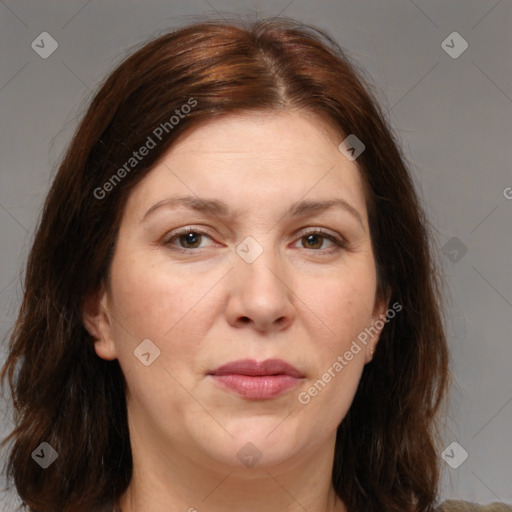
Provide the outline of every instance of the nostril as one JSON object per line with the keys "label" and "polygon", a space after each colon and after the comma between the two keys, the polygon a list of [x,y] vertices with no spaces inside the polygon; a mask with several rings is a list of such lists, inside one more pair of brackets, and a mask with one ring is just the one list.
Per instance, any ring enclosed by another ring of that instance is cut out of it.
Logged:
{"label": "nostril", "polygon": [[241,322],[246,323],[250,323],[251,320],[249,320],[251,319],[245,316],[244,316],[240,318]]}

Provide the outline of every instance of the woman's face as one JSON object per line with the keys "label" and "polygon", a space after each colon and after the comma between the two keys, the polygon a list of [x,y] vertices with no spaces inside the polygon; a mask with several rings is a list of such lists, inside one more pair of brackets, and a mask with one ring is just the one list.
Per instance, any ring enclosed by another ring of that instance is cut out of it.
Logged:
{"label": "woman's face", "polygon": [[[290,112],[225,117],[188,133],[133,190],[127,202],[112,263],[110,288],[100,300],[108,315],[87,319],[86,324],[100,339],[95,345],[98,356],[107,359],[117,358],[126,377],[128,412],[132,437],[158,456],[182,456],[193,462],[210,465],[281,467],[304,460],[324,446],[334,447],[336,429],[348,411],[365,364],[370,360],[370,345],[375,346],[377,335],[365,344],[352,342],[385,311],[386,304],[376,303],[376,274],[363,188],[356,162],[349,161],[338,149],[337,144],[320,120]],[[259,363],[271,359],[279,359],[295,367],[295,374],[279,364],[259,367],[239,365],[215,374],[216,369],[233,361],[248,360]]]}

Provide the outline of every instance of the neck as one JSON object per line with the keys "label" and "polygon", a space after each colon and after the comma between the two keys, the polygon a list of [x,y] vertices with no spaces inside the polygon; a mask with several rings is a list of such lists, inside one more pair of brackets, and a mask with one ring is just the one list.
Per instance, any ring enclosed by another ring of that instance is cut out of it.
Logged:
{"label": "neck", "polygon": [[150,512],[167,512],[172,509],[190,512],[224,512],[228,510],[243,510],[247,512],[266,512],[276,510],[284,512],[302,512],[309,509],[318,512],[346,512],[346,508],[336,494],[331,482],[335,435],[322,445],[301,459],[278,464],[248,468],[241,466],[234,467],[220,464],[216,461],[205,459],[203,455],[193,454],[185,447],[166,448],[165,454],[161,448],[162,444],[147,442],[151,437],[138,435],[136,431],[131,434],[133,465],[132,478],[129,487],[119,500],[117,512],[134,512],[142,510]]}
{"label": "neck", "polygon": [[[244,512],[267,512],[271,510],[279,510],[285,512],[304,512],[304,510],[314,510],[318,512],[347,512],[346,508],[333,489],[326,496],[317,498],[312,495],[307,496],[300,492],[298,498],[285,487],[280,480],[274,477],[269,472],[268,479],[272,481],[274,489],[261,495],[259,484],[252,487],[242,486],[230,494],[222,490],[227,478],[219,483],[217,488],[210,489],[212,494],[202,495],[196,499],[188,500],[175,495],[173,500],[168,502],[160,497],[153,499],[134,481],[115,505],[114,512],[133,512],[143,510],[154,512],[167,512],[171,510],[182,510],[188,512],[217,512],[229,510],[244,510]],[[230,487],[237,486],[234,478]],[[153,505],[148,505],[149,500]]]}

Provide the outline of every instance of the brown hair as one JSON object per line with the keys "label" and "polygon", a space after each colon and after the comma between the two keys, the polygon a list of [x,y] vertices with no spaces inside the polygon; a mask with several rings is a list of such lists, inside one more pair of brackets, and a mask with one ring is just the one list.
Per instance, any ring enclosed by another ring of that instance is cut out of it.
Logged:
{"label": "brown hair", "polygon": [[[2,384],[7,375],[15,411],[15,428],[2,444],[13,441],[6,470],[23,502],[32,512],[110,510],[130,483],[132,463],[124,390],[125,380],[117,360],[107,361],[95,355],[93,340],[82,323],[83,299],[96,291],[106,279],[119,224],[129,192],[185,132],[222,115],[251,110],[270,112],[286,108],[319,115],[335,128],[341,139],[354,133],[367,147],[356,160],[366,187],[369,220],[378,276],[378,294],[402,305],[402,311],[384,327],[373,362],[366,365],[353,404],[338,429],[332,478],[336,491],[350,511],[431,511],[435,502],[439,475],[436,420],[448,384],[448,355],[441,314],[439,278],[431,254],[428,225],[397,142],[362,72],[330,37],[318,29],[282,17],[254,22],[204,21],[167,33],[144,45],[118,66],[99,88],[77,130],[51,186],[27,264],[22,305],[10,339],[9,355],[1,374]],[[159,125],[168,122],[157,145],[127,173],[119,171]],[[30,457],[40,442],[47,442],[58,452],[58,460],[44,471]],[[192,100],[196,105],[174,125],[169,119]],[[123,178],[112,182],[114,173]]]}

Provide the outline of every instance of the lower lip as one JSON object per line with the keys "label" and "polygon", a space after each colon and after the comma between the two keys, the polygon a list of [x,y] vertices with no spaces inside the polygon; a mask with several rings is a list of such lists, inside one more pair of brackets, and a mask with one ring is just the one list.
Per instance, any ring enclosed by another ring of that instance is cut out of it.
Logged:
{"label": "lower lip", "polygon": [[275,397],[296,386],[301,379],[287,375],[257,376],[250,376],[238,374],[229,374],[227,375],[212,375],[215,381],[221,386],[237,393],[245,398],[258,399],[266,399]]}

